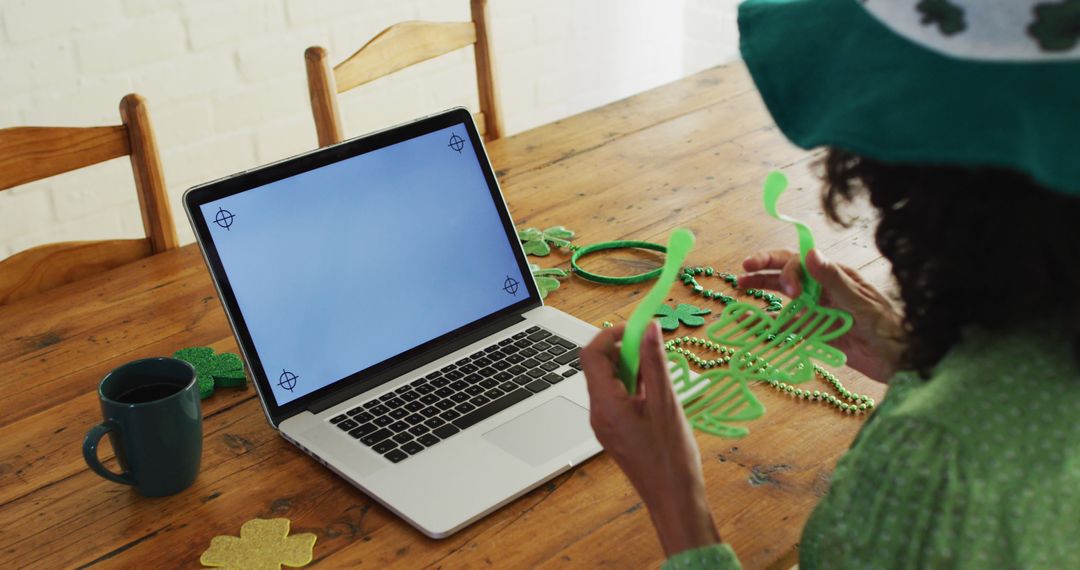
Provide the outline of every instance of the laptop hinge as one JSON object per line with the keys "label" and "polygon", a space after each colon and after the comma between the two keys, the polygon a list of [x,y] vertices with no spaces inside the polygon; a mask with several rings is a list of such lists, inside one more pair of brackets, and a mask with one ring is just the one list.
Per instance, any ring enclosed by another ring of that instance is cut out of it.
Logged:
{"label": "laptop hinge", "polygon": [[513,314],[471,331],[457,336],[452,340],[426,353],[411,359],[406,363],[386,370],[357,382],[352,382],[330,394],[309,403],[307,410],[314,414],[320,413],[344,401],[419,368],[475,342],[525,320],[523,314]]}

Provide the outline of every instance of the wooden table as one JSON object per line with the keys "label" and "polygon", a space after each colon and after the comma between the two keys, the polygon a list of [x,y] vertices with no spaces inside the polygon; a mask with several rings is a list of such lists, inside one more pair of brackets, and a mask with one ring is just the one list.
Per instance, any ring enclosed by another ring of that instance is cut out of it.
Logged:
{"label": "wooden table", "polygon": [[[645,509],[612,460],[604,453],[528,494],[480,522],[443,541],[428,539],[281,439],[266,422],[252,390],[220,390],[204,403],[205,448],[200,475],[193,487],[171,498],[148,499],[90,473],[79,452],[85,431],[101,419],[94,388],[107,371],[127,361],[203,344],[231,352],[237,348],[197,248],[189,245],[0,309],[0,426],[0,567],[199,567],[198,557],[216,534],[237,534],[241,523],[255,517],[288,517],[295,531],[316,532],[315,561],[321,567],[528,567],[541,566],[655,568],[664,559]],[[489,149],[514,217],[521,226],[565,225],[579,232],[578,244],[623,238],[662,241],[676,225],[693,229],[699,240],[690,262],[735,270],[745,254],[758,249],[794,246],[794,230],[763,215],[759,187],[769,169],[785,169],[793,182],[781,208],[814,224],[821,249],[883,283],[888,271],[872,244],[870,218],[862,211],[852,230],[835,231],[822,222],[816,181],[809,168],[816,156],[788,145],[773,125],[742,66],[711,70],[571,118],[492,143]],[[827,489],[832,468],[862,423],[821,404],[792,400],[759,385],[754,389],[769,410],[744,440],[726,440],[699,434],[710,500],[722,537],[733,545],[747,568],[785,567],[795,561],[797,540],[809,511]],[[573,277],[547,302],[592,323],[624,320],[648,284],[617,288],[590,283]],[[628,273],[659,264],[654,255],[615,252],[590,261],[597,270]],[[838,371],[854,390],[882,398],[883,388],[847,370]],[[567,268],[568,256],[557,253],[530,261]],[[678,285],[672,296],[674,301],[707,303]],[[113,463],[107,443],[101,453]]]}

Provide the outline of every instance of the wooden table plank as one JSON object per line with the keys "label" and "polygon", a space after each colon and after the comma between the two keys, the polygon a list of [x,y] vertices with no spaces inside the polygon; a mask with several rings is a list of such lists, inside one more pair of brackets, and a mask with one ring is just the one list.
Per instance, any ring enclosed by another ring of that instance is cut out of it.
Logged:
{"label": "wooden table plank", "polygon": [[[0,360],[15,372],[0,379],[8,398],[0,403],[0,423],[14,436],[0,443],[0,565],[153,567],[195,562],[215,534],[235,534],[241,523],[255,516],[288,516],[295,530],[317,532],[316,561],[323,566],[476,566],[655,565],[663,559],[646,511],[611,459],[601,454],[447,540],[431,541],[287,444],[267,424],[252,391],[223,390],[205,402],[204,466],[194,487],[172,498],[144,499],[87,471],[78,450],[83,432],[99,418],[93,389],[104,372],[132,358],[169,353],[183,346],[210,344],[223,351],[236,347],[197,250],[191,245],[0,309]],[[699,238],[690,262],[734,270],[750,250],[794,245],[793,229],[763,216],[759,186],[769,168],[784,168],[793,183],[780,208],[812,223],[823,250],[851,265],[870,268],[880,284],[888,275],[865,221],[848,230],[826,227],[819,212],[817,182],[809,170],[815,156],[788,145],[774,129],[741,67],[719,68],[591,112],[489,145],[514,217],[521,225],[565,225],[579,231],[579,244],[628,237],[662,242],[674,226],[689,226]],[[760,386],[754,389],[769,410],[765,418],[751,424],[752,435],[738,442],[699,435],[710,500],[725,539],[732,543],[749,569],[789,562],[806,516],[826,488],[830,471],[861,423],[819,404],[793,400]],[[649,284],[617,289],[572,278],[549,297],[549,303],[591,322],[625,319]],[[589,259],[589,266],[605,272],[635,272],[659,265],[657,256],[640,252],[613,252]],[[837,372],[855,390],[881,398],[883,388],[846,369]],[[530,258],[544,266],[568,266],[568,256],[557,251],[547,258]],[[671,301],[710,305],[678,286]]]}
{"label": "wooden table plank", "polygon": [[614,140],[754,90],[753,84],[747,71],[741,65],[709,69],[684,80],[659,87],[649,91],[510,137],[499,139],[486,144],[501,182],[510,182],[519,173],[554,165],[580,154],[586,153]]}

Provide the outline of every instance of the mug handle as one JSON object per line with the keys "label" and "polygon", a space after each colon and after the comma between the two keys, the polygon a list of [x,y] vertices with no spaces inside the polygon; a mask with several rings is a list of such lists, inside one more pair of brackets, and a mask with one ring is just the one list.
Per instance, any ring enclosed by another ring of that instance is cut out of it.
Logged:
{"label": "mug handle", "polygon": [[135,481],[131,477],[130,472],[124,472],[120,474],[113,473],[101,464],[98,458],[97,449],[101,439],[105,434],[116,429],[118,427],[113,421],[107,421],[93,427],[87,434],[83,443],[83,452],[84,458],[88,466],[95,472],[102,477],[115,482],[128,485],[135,485]]}

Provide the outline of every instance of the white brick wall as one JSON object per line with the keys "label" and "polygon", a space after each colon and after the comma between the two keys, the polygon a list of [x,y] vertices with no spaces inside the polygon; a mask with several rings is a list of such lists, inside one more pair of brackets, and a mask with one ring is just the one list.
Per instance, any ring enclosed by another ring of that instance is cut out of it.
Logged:
{"label": "white brick wall", "polygon": [[688,75],[716,65],[719,59],[734,59],[738,53],[738,34],[736,18],[736,7],[739,0],[684,0],[685,11],[684,41],[684,73]]}
{"label": "white brick wall", "polygon": [[[384,27],[403,20],[468,20],[468,0],[0,0],[0,126],[39,125],[83,126],[119,123],[117,107],[124,93],[139,92],[149,101],[181,241],[193,239],[178,199],[192,185],[313,148],[316,142],[307,95],[302,51],[310,45],[325,45],[335,63],[346,57]],[[593,108],[736,57],[735,0],[489,0],[497,87],[510,134]],[[96,239],[140,236],[142,229],[128,159],[119,159],[0,193],[0,258],[41,243],[73,239]],[[345,94],[340,99],[346,136],[352,136],[462,103],[475,109],[477,98],[471,48],[434,59]]]}

